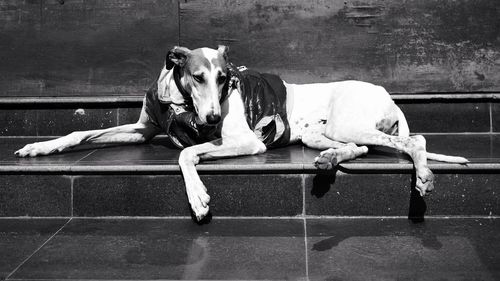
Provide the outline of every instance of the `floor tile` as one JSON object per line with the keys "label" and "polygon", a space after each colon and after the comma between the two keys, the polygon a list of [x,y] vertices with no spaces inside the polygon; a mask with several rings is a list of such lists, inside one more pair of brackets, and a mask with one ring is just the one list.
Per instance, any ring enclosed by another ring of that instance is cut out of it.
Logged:
{"label": "floor tile", "polygon": [[105,175],[83,175],[75,178],[73,188],[74,216],[172,216],[177,215],[186,216],[190,215],[189,205],[185,191],[184,182],[180,175]]}
{"label": "floor tile", "polygon": [[435,189],[430,196],[426,197],[427,207],[427,215],[440,215],[449,216],[454,215],[459,216],[468,215],[491,216],[496,216],[500,215],[500,195],[499,191],[500,183],[500,177],[498,173],[493,173],[485,174],[481,173],[459,174],[435,174]]}
{"label": "floor tile", "polygon": [[324,174],[310,175],[305,175],[305,202],[306,214],[311,215],[357,216],[404,216],[408,214],[411,188],[411,174],[348,174],[337,172],[338,173],[328,175]]}
{"label": "floor tile", "polygon": [[71,216],[71,202],[72,198],[71,181],[70,177],[61,175],[45,175],[41,174],[21,175],[16,175],[0,174],[0,208],[0,216]]}
{"label": "floor tile", "polygon": [[301,215],[303,210],[303,198],[302,175],[280,174],[251,174],[249,175],[210,175],[202,176],[201,178],[208,190],[211,200],[210,205],[212,215],[217,216],[292,216]]}
{"label": "floor tile", "polygon": [[[165,137],[154,138],[150,144],[115,146],[110,146],[104,149],[99,149],[93,154],[78,162],[78,165],[174,165],[178,166],[178,160],[181,149],[173,148]],[[268,164],[295,165],[300,168],[303,161],[303,148],[299,145],[292,146],[269,150],[264,154],[252,156],[247,156],[228,158],[219,160],[203,161],[198,165],[202,170],[204,165],[223,165],[224,167],[237,166],[243,166]]]}
{"label": "floor tile", "polygon": [[77,163],[79,165],[87,165],[91,166],[96,165],[173,165],[178,165],[178,159],[180,151],[181,150],[169,147],[167,138],[158,138],[149,143],[145,144],[115,145],[108,145],[104,148],[98,149],[90,155]]}
{"label": "floor tile", "polygon": [[[185,184],[181,175],[104,175],[94,176],[82,175],[74,179],[74,216],[81,216],[189,216],[191,213],[185,190]],[[201,179],[207,188],[210,196],[210,211],[213,216],[294,216],[302,213],[302,175],[272,174],[252,174],[246,175],[232,174],[230,175],[202,175]]]}
{"label": "floor tile", "polygon": [[122,125],[127,124],[136,123],[139,119],[142,108],[142,104],[138,106],[134,107],[133,106],[129,107],[122,107],[118,108],[118,125]]}
{"label": "floor tile", "polygon": [[36,251],[36,250],[65,224],[67,220],[61,219],[0,219],[0,280],[2,280],[27,258]]}
{"label": "floor tile", "polygon": [[285,147],[281,148],[269,149],[263,154],[251,156],[247,156],[232,158],[225,159],[213,161],[206,161],[205,163],[215,164],[234,165],[252,165],[275,164],[287,164],[298,165],[303,163],[303,147],[300,145],[292,145]]}
{"label": "floor tile", "polygon": [[500,131],[500,103],[498,102],[496,102],[491,104],[492,112],[492,128],[493,132],[499,133]]}
{"label": "floor tile", "polygon": [[450,216],[462,216],[466,215],[485,216],[496,216],[500,214],[500,196],[498,190],[500,183],[500,177],[493,173],[434,173],[435,188],[431,194],[423,199],[419,196],[411,196],[411,192],[414,185],[411,174],[393,173],[371,173],[349,174],[339,172],[329,175],[324,174],[310,175],[305,175],[305,201],[306,215],[361,216],[406,216],[414,211],[418,211],[427,215]]}
{"label": "floor tile", "polygon": [[490,123],[489,104],[485,103],[473,103],[471,102],[457,103],[434,102],[412,103],[410,104],[406,103],[398,105],[404,113],[409,125],[411,132],[440,132],[490,132]]}
{"label": "floor tile", "polygon": [[0,120],[2,120],[2,124],[0,126],[0,135],[5,136],[14,136],[37,135],[36,128],[37,130],[37,115],[36,111],[32,110],[14,109],[2,108],[0,111]]}
{"label": "floor tile", "polygon": [[494,161],[499,161],[500,157],[500,150],[494,148],[500,147],[500,136],[496,135],[426,135],[425,137],[427,141],[427,151],[450,155],[457,155],[465,157],[474,162],[482,162],[489,158]]}
{"label": "floor tile", "polygon": [[497,236],[500,231],[500,220],[490,219],[427,219],[424,223],[414,224],[405,219],[307,219],[309,274],[310,280],[465,280],[500,280],[500,241]]}
{"label": "floor tile", "polygon": [[58,109],[37,109],[37,134],[40,136],[59,136],[66,135],[74,131],[79,131],[100,129],[104,129],[118,125],[117,124],[117,110],[113,108],[82,108]]}
{"label": "floor tile", "polygon": [[51,139],[45,138],[4,138],[0,140],[0,165],[14,165],[18,166],[33,165],[69,165],[83,158],[93,152],[99,145],[85,145],[76,147],[60,153],[44,156],[21,158],[15,156],[14,152],[20,149],[30,143],[46,141]]}
{"label": "floor tile", "polygon": [[37,278],[54,279],[58,278],[89,279],[301,279],[306,276],[305,269],[303,226],[302,220],[236,220],[230,219],[212,220],[210,224],[198,225],[189,220],[86,220],[74,219],[66,227],[23,266],[16,273],[12,278]]}
{"label": "floor tile", "polygon": [[[116,109],[110,108],[62,108],[55,106],[54,107],[36,108],[26,108],[2,109],[0,112],[0,120],[4,120],[0,126],[0,135],[9,136],[56,136],[65,135],[77,130],[103,129],[116,125],[117,116]],[[45,107],[40,105],[39,107]]]}

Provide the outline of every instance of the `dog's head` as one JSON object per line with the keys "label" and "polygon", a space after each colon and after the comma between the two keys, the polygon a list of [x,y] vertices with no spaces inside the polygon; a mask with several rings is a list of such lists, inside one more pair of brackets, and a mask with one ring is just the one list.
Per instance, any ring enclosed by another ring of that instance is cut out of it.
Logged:
{"label": "dog's head", "polygon": [[215,125],[221,120],[221,109],[220,100],[224,86],[228,77],[226,63],[227,65],[227,55],[228,47],[219,45],[218,49],[205,48],[201,48],[193,50],[183,47],[175,47],[167,53],[165,64],[165,69],[170,70],[175,67],[173,75],[177,77],[179,83],[177,88],[181,87],[180,91],[189,96],[193,103],[194,108],[201,122],[205,124]]}

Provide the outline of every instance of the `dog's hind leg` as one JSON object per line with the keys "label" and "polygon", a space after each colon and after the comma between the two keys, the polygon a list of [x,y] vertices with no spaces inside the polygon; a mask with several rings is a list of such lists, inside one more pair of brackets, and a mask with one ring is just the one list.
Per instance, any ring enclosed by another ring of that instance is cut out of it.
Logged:
{"label": "dog's hind leg", "polygon": [[420,135],[410,136],[396,136],[388,135],[375,129],[363,131],[337,132],[333,138],[344,141],[352,142],[363,145],[377,145],[389,147],[399,150],[409,155],[413,160],[417,178],[416,187],[422,196],[433,190],[434,186],[433,185],[434,176],[427,164],[426,142],[424,137]]}
{"label": "dog's hind leg", "polygon": [[159,133],[159,128],[150,122],[143,111],[138,122],[134,124],[129,124],[100,130],[76,131],[62,137],[48,141],[31,143],[16,151],[15,154],[20,157],[33,157],[41,155],[47,155],[80,145],[85,144],[116,144],[139,143],[145,142]]}
{"label": "dog's hind leg", "polygon": [[341,162],[354,159],[369,152],[367,146],[358,146],[353,143],[345,143],[332,140],[324,135],[326,124],[322,121],[319,122],[311,122],[304,131],[301,140],[304,145],[314,149],[323,150],[318,157],[315,158],[315,166],[319,169],[331,169]]}
{"label": "dog's hind leg", "polygon": [[[325,136],[333,140],[347,143],[352,142],[358,145],[376,145],[390,147],[401,151],[409,155],[413,160],[417,178],[416,187],[422,196],[433,189],[433,175],[428,167],[427,162],[426,142],[424,137],[419,135],[415,136],[409,136],[409,131],[404,116],[397,106],[390,98],[389,94],[381,87],[365,84],[352,84],[350,88],[340,94],[335,103],[332,103],[332,107],[329,112],[327,125],[325,129]],[[391,129],[394,125],[396,121],[401,122],[401,131],[399,136],[391,135],[396,133]]]}
{"label": "dog's hind leg", "polygon": [[342,162],[354,159],[360,156],[364,155],[368,152],[368,148],[365,146],[358,146],[352,142],[343,145],[345,146],[334,148],[329,148],[321,152],[319,156],[315,158],[315,166],[319,169],[327,170],[334,168],[338,164]]}

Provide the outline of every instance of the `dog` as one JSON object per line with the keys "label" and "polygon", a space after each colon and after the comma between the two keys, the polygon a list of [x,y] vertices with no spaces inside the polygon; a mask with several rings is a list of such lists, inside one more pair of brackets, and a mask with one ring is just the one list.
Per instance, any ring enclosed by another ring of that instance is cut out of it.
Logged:
{"label": "dog", "polygon": [[[248,70],[231,67],[228,58],[228,47],[220,45],[217,49],[203,48],[191,50],[184,47],[174,47],[168,52],[157,82],[146,94],[138,122],[101,130],[77,131],[53,140],[28,144],[14,153],[20,157],[46,155],[82,144],[107,143],[121,144],[146,142],[158,134],[166,132],[174,144],[182,148],[179,158],[179,163],[185,183],[187,196],[194,215],[199,221],[208,214],[210,197],[196,170],[196,165],[202,160],[264,153],[269,148],[300,142],[307,147],[322,150],[315,159],[317,169],[331,169],[341,162],[356,158],[368,152],[367,145],[385,146],[396,149],[409,155],[413,161],[416,175],[416,187],[422,197],[433,190],[433,174],[427,164],[427,159],[456,163],[468,163],[466,158],[426,152],[426,141],[422,135],[411,135],[405,116],[383,87],[360,81],[349,81],[307,84],[290,84],[273,75],[261,76]],[[242,93],[253,88],[269,88],[274,92],[270,98],[260,94]],[[243,80],[250,77],[254,85]]]}

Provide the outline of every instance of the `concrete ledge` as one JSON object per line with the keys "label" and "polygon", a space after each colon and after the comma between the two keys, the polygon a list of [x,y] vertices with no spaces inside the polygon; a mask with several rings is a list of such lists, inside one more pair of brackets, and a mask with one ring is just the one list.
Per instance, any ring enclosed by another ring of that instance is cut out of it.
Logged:
{"label": "concrete ledge", "polygon": [[[262,155],[207,161],[197,166],[212,199],[210,205],[214,216],[253,216],[257,217],[304,216],[403,216],[412,214],[438,216],[495,216],[499,214],[500,135],[426,135],[429,151],[468,157],[472,162],[467,165],[450,164],[431,161],[429,166],[435,173],[436,190],[425,201],[418,195],[414,196],[413,165],[405,155],[386,148],[372,147],[368,156],[341,164],[337,171],[318,171],[312,163],[319,152],[297,145],[271,150]],[[139,216],[188,216],[190,212],[186,197],[184,183],[177,163],[180,150],[169,148],[164,138],[155,138],[150,144],[105,147],[101,146],[83,146],[64,153],[32,158],[17,158],[12,153],[26,143],[45,140],[32,138],[0,138],[0,182],[4,183],[0,188],[0,216],[64,217]]]}
{"label": "concrete ledge", "polygon": [[[176,165],[171,164],[163,165],[96,165],[90,166],[74,164],[69,166],[65,165],[32,165],[12,166],[3,164],[0,167],[0,173],[53,173],[76,174],[101,173],[149,173],[180,174],[180,168]],[[227,174],[236,172],[241,173],[258,173],[262,172],[273,173],[304,173],[311,174],[324,172],[319,170],[312,164],[267,164],[263,165],[259,164],[237,165],[211,164],[199,164],[196,169],[201,173],[208,173]],[[406,164],[402,163],[372,163],[360,162],[358,163],[345,163],[339,165],[338,170],[347,173],[361,173],[365,172],[382,173],[390,173],[399,172],[408,173],[414,170],[411,163]],[[470,163],[466,165],[453,164],[445,163],[441,164],[435,163],[430,163],[428,167],[435,172],[453,172],[457,173],[488,172],[500,172],[500,163]]]}
{"label": "concrete ledge", "polygon": [[[142,103],[143,95],[109,95],[105,96],[40,96],[12,97],[8,96],[0,97],[0,105],[12,105],[35,104],[85,104],[130,103]],[[391,97],[395,100],[407,101],[418,100],[480,100],[496,100],[500,99],[500,93],[494,92],[449,92],[451,93],[430,92],[428,93],[391,93]]]}
{"label": "concrete ledge", "polygon": [[[180,151],[169,147],[166,138],[155,138],[150,144],[102,147],[104,146],[83,146],[63,153],[32,158],[18,158],[13,155],[14,151],[27,143],[43,140],[30,138],[3,138],[0,147],[0,173],[49,173],[72,174],[107,173],[143,173],[166,174],[181,174],[177,163]],[[270,150],[266,153],[261,155],[241,157],[202,162],[196,167],[200,173],[221,174],[241,173],[245,174],[262,173],[311,174],[323,172],[316,169],[313,162],[319,151],[306,148],[299,145],[294,145],[288,147]],[[436,172],[470,173],[485,172],[500,172],[500,135],[479,135],[426,135],[429,151],[452,155],[460,155],[468,158],[471,162],[465,165],[429,161],[429,167]],[[368,155],[339,165],[338,170],[347,173],[412,173],[413,165],[407,156],[390,149],[378,147],[371,147]]]}

